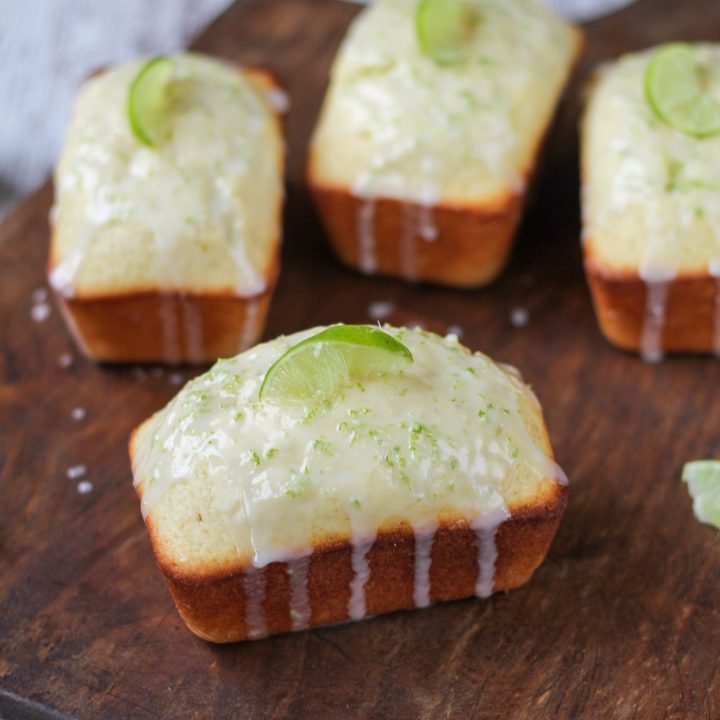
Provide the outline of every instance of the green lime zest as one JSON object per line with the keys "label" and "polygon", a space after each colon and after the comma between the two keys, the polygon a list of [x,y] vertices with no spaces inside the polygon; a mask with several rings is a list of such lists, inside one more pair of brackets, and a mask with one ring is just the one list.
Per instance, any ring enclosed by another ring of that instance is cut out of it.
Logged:
{"label": "green lime zest", "polygon": [[413,362],[413,356],[407,347],[387,333],[377,328],[364,325],[348,325],[338,324],[330,327],[288,349],[267,371],[259,391],[259,400],[282,404],[303,403],[309,401],[324,401],[332,398],[341,387],[366,378],[398,372],[402,367]]}
{"label": "green lime zest", "polygon": [[168,56],[160,55],[147,61],[139,70],[130,84],[127,103],[127,113],[130,126],[135,137],[142,143],[155,149],[168,137],[170,129],[170,86],[174,70],[174,63]]}
{"label": "green lime zest", "polygon": [[656,116],[669,126],[687,135],[698,138],[710,137],[720,133],[720,102],[706,89],[703,70],[691,45],[680,43],[672,43],[661,47],[655,54],[646,69],[644,82],[646,99]]}
{"label": "green lime zest", "polygon": [[698,520],[720,529],[720,460],[701,460],[687,463],[683,468],[682,479],[687,483],[689,492],[693,500],[693,510]]}
{"label": "green lime zest", "polygon": [[454,65],[466,60],[475,25],[478,20],[476,10],[468,0],[419,0],[416,8],[415,21],[416,32],[421,52],[441,65]]}

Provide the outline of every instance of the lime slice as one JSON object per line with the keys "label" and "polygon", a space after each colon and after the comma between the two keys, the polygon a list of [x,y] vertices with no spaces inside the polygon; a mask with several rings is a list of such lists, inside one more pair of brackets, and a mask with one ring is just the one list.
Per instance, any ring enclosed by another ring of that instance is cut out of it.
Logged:
{"label": "lime slice", "polygon": [[279,403],[288,403],[330,399],[343,385],[375,375],[382,375],[398,371],[402,366],[413,362],[412,354],[405,345],[379,329],[363,325],[334,325],[290,348],[267,371],[259,392],[259,399]]}
{"label": "lime slice", "polygon": [[127,107],[129,123],[135,137],[144,144],[151,147],[156,147],[169,135],[169,118],[170,96],[169,89],[174,67],[172,60],[166,56],[158,56],[149,60],[143,65],[134,78],[129,89]]}
{"label": "lime slice", "polygon": [[418,41],[422,52],[440,64],[450,65],[462,62],[467,56],[469,44],[478,17],[468,0],[419,0],[416,10],[415,22]]}
{"label": "lime slice", "polygon": [[720,460],[701,460],[687,463],[683,469],[682,479],[688,484],[689,493],[693,499],[693,509],[696,516],[701,522],[711,524],[720,530]]}
{"label": "lime slice", "polygon": [[704,88],[702,70],[692,46],[684,44],[674,43],[661,47],[648,65],[645,75],[645,92],[647,100],[655,114],[663,121],[672,127],[688,135],[699,138],[709,137],[720,133],[720,103]]}

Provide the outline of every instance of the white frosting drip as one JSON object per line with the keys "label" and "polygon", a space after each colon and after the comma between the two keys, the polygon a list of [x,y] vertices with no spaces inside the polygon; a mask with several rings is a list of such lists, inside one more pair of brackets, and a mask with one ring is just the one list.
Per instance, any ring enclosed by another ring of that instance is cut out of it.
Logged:
{"label": "white frosting drip", "polygon": [[432,559],[432,550],[436,528],[415,529],[414,572],[414,584],[413,599],[415,607],[422,608],[427,606],[431,603],[430,595],[431,591],[430,570]]}
{"label": "white frosting drip", "polygon": [[377,261],[375,253],[375,232],[374,228],[376,203],[375,200],[365,198],[359,208],[357,220],[357,235],[360,269],[367,273],[373,273],[377,268]]}
{"label": "white frosting drip", "polygon": [[248,628],[248,636],[252,639],[266,637],[267,629],[263,605],[266,595],[266,583],[265,570],[251,567],[245,569],[243,576],[243,588],[245,595],[245,615]]}
{"label": "white frosting drip", "polygon": [[475,595],[482,598],[486,598],[493,594],[495,567],[498,553],[495,540],[498,528],[510,516],[506,508],[500,508],[475,521],[473,525],[477,540],[478,574],[475,587]]}
{"label": "white frosting drip", "polygon": [[290,616],[292,623],[292,629],[296,631],[308,628],[311,616],[311,611],[308,588],[309,557],[302,557],[287,562],[287,574],[289,579],[291,591],[290,608]]}
{"label": "white frosting drip", "polygon": [[646,291],[646,305],[643,321],[641,341],[641,356],[647,362],[659,362],[663,357],[663,345],[662,341],[665,324],[668,294],[670,285],[674,276],[673,272],[651,271],[641,268],[640,277],[645,281]]}
{"label": "white frosting drip", "polygon": [[372,541],[354,541],[352,544],[351,561],[353,573],[353,578],[350,585],[351,593],[350,599],[348,605],[348,616],[353,620],[358,620],[366,617],[366,596],[365,589],[367,582],[370,577],[370,569],[368,557],[368,553],[372,547]]}

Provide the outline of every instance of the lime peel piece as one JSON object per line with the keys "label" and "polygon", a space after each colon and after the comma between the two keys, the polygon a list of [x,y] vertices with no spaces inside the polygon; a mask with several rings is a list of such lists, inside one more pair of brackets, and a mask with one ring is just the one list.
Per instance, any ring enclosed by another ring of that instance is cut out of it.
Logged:
{"label": "lime peel piece", "polygon": [[686,463],[683,469],[682,480],[687,483],[689,492],[693,500],[693,510],[698,520],[720,529],[720,460],[702,460]]}
{"label": "lime peel piece", "polygon": [[259,392],[259,401],[290,404],[311,400],[322,401],[330,399],[344,385],[373,376],[396,372],[403,366],[413,362],[413,356],[407,347],[384,331],[369,325],[333,325],[290,348],[273,363],[266,373]]}
{"label": "lime peel piece", "polygon": [[691,45],[680,43],[671,43],[660,48],[649,63],[645,73],[644,83],[647,102],[657,117],[671,127],[695,138],[705,138],[720,134],[720,103],[703,86],[695,51]]}
{"label": "lime peel piece", "polygon": [[140,69],[131,82],[128,93],[127,112],[129,123],[134,136],[142,143],[155,149],[169,134],[169,117],[170,95],[169,89],[174,70],[174,63],[170,57],[159,55],[148,60]]}
{"label": "lime peel piece", "polygon": [[466,59],[468,42],[472,35],[472,30],[478,18],[466,0],[419,0],[416,8],[415,21],[416,32],[421,51],[439,64],[446,65],[458,64]]}

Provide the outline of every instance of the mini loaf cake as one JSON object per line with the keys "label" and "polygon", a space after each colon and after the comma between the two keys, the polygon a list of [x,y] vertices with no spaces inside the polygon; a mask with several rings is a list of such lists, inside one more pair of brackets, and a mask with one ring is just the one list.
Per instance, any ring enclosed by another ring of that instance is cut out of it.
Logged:
{"label": "mini loaf cake", "polygon": [[[423,331],[385,327],[383,332],[363,326],[332,326],[326,331],[356,327],[403,344],[410,361],[391,372],[377,372],[353,381],[352,362],[343,363],[351,377],[331,399],[296,402],[261,397],[270,372],[282,355],[318,332],[318,328],[262,344],[236,357],[220,361],[207,373],[190,382],[170,404],[135,430],[130,447],[135,484],[156,557],[182,617],[194,633],[213,642],[229,642],[338,622],[475,595],[483,597],[524,584],[544,558],[567,501],[566,479],[554,461],[537,398],[515,372],[461,346],[454,335],[443,338]],[[321,349],[314,348],[307,361],[322,364]],[[297,367],[287,375],[301,387],[304,382]],[[315,368],[318,381],[328,381],[329,368]]]}
{"label": "mini loaf cake", "polygon": [[[345,263],[363,271],[458,286],[480,286],[493,280],[505,265],[539,149],[580,46],[580,34],[533,0],[465,0],[465,38],[458,39],[461,54],[433,56],[422,33],[431,34],[440,21],[430,16],[424,31],[420,21],[426,0],[377,0],[355,20],[334,64],[328,93],[312,140],[307,174],[310,187],[334,250]],[[457,5],[458,0],[435,0],[435,4]]]}
{"label": "mini loaf cake", "polygon": [[[92,77],[81,89],[56,171],[49,276],[71,331],[83,352],[97,360],[116,361],[202,362],[237,353],[259,339],[279,266],[280,219],[283,191],[284,150],[279,119],[270,101],[278,91],[269,76],[236,68],[196,54],[181,54],[162,59],[159,69],[167,76],[139,89],[137,100],[129,95],[146,66],[137,60]],[[143,111],[153,122],[164,112],[165,133],[154,139],[139,126]]]}
{"label": "mini loaf cake", "polygon": [[[582,144],[584,262],[601,330],[611,342],[622,348],[640,351],[647,360],[658,360],[665,351],[720,351],[720,126],[712,113],[720,114],[720,45],[673,45],[626,56],[598,72],[584,117]],[[672,97],[676,83],[680,86],[678,102]],[[679,68],[683,74],[679,83],[673,79]],[[697,89],[692,90],[696,73]]]}

